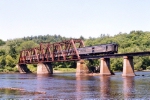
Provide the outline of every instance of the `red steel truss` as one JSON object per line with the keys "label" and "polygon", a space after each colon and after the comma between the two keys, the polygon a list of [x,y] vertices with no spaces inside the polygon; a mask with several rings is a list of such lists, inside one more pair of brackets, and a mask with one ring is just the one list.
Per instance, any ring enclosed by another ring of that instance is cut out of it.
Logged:
{"label": "red steel truss", "polygon": [[28,49],[29,50],[22,50],[20,53],[19,64],[27,64],[43,62],[52,62],[67,61],[76,60],[80,60],[80,58],[79,54],[77,50],[77,48],[81,48],[84,47],[84,44],[82,40],[80,39],[70,39],[72,40],[68,40],[64,41],[51,44],[49,43],[42,43],[41,42],[40,47]]}

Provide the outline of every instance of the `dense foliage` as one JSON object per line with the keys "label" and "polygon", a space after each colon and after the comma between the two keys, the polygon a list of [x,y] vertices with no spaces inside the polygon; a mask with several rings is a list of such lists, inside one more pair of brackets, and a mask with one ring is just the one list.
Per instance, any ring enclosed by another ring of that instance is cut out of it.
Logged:
{"label": "dense foliage", "polygon": [[[39,35],[41,36],[37,36],[25,37],[23,38],[10,40],[4,41],[0,39],[0,71],[16,71],[15,65],[17,64],[19,57],[19,53],[21,50],[31,48],[36,47],[42,42],[48,42],[52,43],[57,42],[61,42],[59,41],[70,39],[70,38],[63,37],[59,35],[43,35],[45,36]],[[94,45],[99,44],[111,43],[114,42],[119,44],[119,49],[118,53],[136,52],[145,51],[149,51],[150,47],[150,39],[149,41],[150,36],[150,32],[136,31],[131,31],[129,34],[125,33],[120,33],[114,36],[106,35],[107,34],[102,34],[98,37],[96,38],[90,37],[87,39],[85,39],[82,35],[80,38],[81,40],[82,38],[86,46],[90,46]],[[150,62],[150,57],[148,56],[144,56],[142,57],[134,57],[134,66],[135,70],[141,70],[150,69],[150,65],[149,60]],[[121,71],[123,68],[123,59],[121,58],[112,58],[111,61],[111,69],[117,71]],[[60,62],[54,63],[54,67],[63,68],[61,67],[71,68],[76,67],[76,62],[72,61],[73,62]],[[95,60],[91,61],[86,61],[87,65],[90,66],[99,66],[99,60]]]}

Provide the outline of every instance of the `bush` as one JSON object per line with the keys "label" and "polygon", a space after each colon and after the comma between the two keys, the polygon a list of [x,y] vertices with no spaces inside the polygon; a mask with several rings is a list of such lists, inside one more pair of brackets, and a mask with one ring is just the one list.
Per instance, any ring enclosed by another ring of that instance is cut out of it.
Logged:
{"label": "bush", "polygon": [[13,71],[13,68],[9,67],[5,67],[6,70],[4,71],[8,72]]}
{"label": "bush", "polygon": [[9,70],[8,69],[4,69],[3,72],[9,72]]}
{"label": "bush", "polygon": [[27,68],[33,73],[37,72],[37,67],[34,66],[36,65],[29,64],[28,63]]}
{"label": "bush", "polygon": [[54,70],[58,70],[58,68],[54,68]]}
{"label": "bush", "polygon": [[63,72],[76,72],[76,69],[74,68],[54,68],[54,70],[55,70]]}
{"label": "bush", "polygon": [[15,72],[19,72],[18,68],[16,67],[14,67],[13,70]]}
{"label": "bush", "polygon": [[0,72],[3,72],[3,69],[0,69]]}
{"label": "bush", "polygon": [[149,65],[146,69],[146,70],[150,70],[150,66]]}

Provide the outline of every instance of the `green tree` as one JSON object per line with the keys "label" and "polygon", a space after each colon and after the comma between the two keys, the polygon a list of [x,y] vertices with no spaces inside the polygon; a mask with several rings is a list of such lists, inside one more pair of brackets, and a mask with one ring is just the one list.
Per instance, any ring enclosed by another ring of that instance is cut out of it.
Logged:
{"label": "green tree", "polygon": [[6,64],[5,56],[0,56],[0,68],[4,68]]}
{"label": "green tree", "polygon": [[17,64],[16,63],[14,59],[9,55],[7,55],[6,58],[6,66],[13,67]]}
{"label": "green tree", "polygon": [[0,39],[0,46],[4,45],[6,43],[4,41]]}
{"label": "green tree", "polygon": [[12,58],[16,59],[17,54],[16,49],[16,47],[12,45],[10,45],[10,48],[9,53]]}
{"label": "green tree", "polygon": [[2,56],[6,54],[5,50],[3,49],[1,50],[0,51],[0,56]]}
{"label": "green tree", "polygon": [[24,43],[23,41],[17,49],[17,52],[21,52],[19,51],[25,50],[36,47],[39,47],[39,45],[33,41],[25,41]]}

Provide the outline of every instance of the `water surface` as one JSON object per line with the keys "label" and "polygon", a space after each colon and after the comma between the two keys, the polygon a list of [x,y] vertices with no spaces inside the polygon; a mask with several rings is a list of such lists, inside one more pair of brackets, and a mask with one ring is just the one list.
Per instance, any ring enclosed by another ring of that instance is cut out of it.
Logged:
{"label": "water surface", "polygon": [[47,75],[27,74],[18,74],[20,73],[12,74],[0,74],[0,99],[15,99],[13,98],[20,99],[70,99],[75,100],[73,99],[79,100],[83,99],[88,100],[95,99],[99,99],[103,100],[110,99],[150,99],[150,72],[134,72],[139,76],[131,77],[123,77],[121,76],[122,72],[118,72],[114,74],[116,75],[110,76],[102,76],[98,75],[94,76],[91,75],[87,76],[76,76],[75,73],[55,73],[52,75]]}

